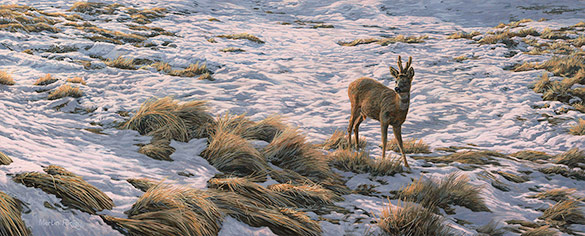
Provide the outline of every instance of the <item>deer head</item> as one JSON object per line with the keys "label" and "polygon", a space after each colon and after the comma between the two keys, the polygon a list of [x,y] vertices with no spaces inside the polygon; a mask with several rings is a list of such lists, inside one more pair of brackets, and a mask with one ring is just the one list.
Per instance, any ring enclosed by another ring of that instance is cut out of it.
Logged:
{"label": "deer head", "polygon": [[398,56],[398,62],[397,62],[399,70],[396,69],[391,66],[389,68],[391,73],[396,79],[396,84],[395,91],[398,93],[405,93],[410,92],[411,87],[411,83],[414,75],[414,69],[411,67],[412,57],[409,57],[409,59],[405,67],[403,69],[402,65],[401,56]]}

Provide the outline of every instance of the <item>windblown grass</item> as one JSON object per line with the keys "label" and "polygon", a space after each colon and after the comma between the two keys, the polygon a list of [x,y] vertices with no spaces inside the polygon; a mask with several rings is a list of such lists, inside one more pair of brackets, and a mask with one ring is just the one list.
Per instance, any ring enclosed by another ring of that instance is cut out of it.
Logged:
{"label": "windblown grass", "polygon": [[248,33],[237,33],[239,34],[234,34],[220,35],[216,37],[231,39],[237,40],[238,39],[244,39],[257,43],[263,44],[266,43],[256,36],[252,35]]}
{"label": "windblown grass", "polygon": [[129,183],[134,187],[144,192],[145,192],[152,187],[160,183],[146,178],[130,178],[126,180]]}
{"label": "windblown grass", "polygon": [[[420,153],[431,153],[429,145],[427,144],[421,139],[418,140],[414,138],[410,139],[407,139],[403,141],[404,150],[403,150],[405,154]],[[395,138],[387,142],[387,147],[392,150],[396,152],[400,152],[399,146],[397,141]]]}
{"label": "windblown grass", "polygon": [[570,126],[569,133],[573,135],[585,135],[585,120],[583,119],[579,119],[578,123],[574,125]]}
{"label": "windblown grass", "polygon": [[247,125],[243,131],[242,130],[242,135],[244,138],[262,140],[267,142],[271,142],[278,133],[284,131],[288,126],[283,123],[283,118],[279,115],[270,115],[264,119],[251,125]]}
{"label": "windblown grass", "polygon": [[339,196],[332,191],[324,188],[317,184],[311,185],[303,185],[281,184],[268,185],[268,189],[284,196],[291,202],[295,203],[297,206],[302,207],[308,208],[317,207],[325,205],[330,205],[337,201],[341,201],[344,199]]}
{"label": "windblown grass", "polygon": [[73,87],[67,84],[64,84],[49,94],[48,97],[49,100],[53,100],[62,98],[67,97],[79,98],[79,97],[83,96],[83,93],[80,88],[76,87]]}
{"label": "windblown grass", "polygon": [[169,75],[173,76],[190,77],[194,77],[205,73],[209,73],[209,71],[207,68],[206,64],[204,63],[200,65],[198,61],[197,63],[193,64],[190,64],[187,68],[180,70],[170,70]]}
{"label": "windblown grass", "polygon": [[232,47],[228,47],[226,48],[220,49],[221,52],[245,52],[245,50],[240,48]]}
{"label": "windblown grass", "polygon": [[172,139],[185,142],[193,138],[207,137],[207,127],[213,120],[212,116],[207,111],[206,103],[203,101],[192,101],[179,104],[179,102],[169,97],[165,97],[159,99],[153,98],[144,102],[134,116],[122,125],[122,128],[136,130],[142,135],[155,135],[165,139]]}
{"label": "windblown grass", "polygon": [[86,85],[86,83],[84,79],[80,77],[73,77],[75,78],[71,78],[67,79],[67,82],[74,83],[83,84],[81,85]]}
{"label": "windblown grass", "polygon": [[285,183],[297,185],[310,185],[314,184],[314,182],[306,177],[301,175],[296,172],[286,169],[278,170],[274,170],[274,169],[269,172],[271,178],[280,183]]}
{"label": "windblown grass", "polygon": [[509,47],[514,45],[517,43],[511,38],[515,36],[514,33],[513,33],[508,30],[503,30],[505,31],[497,32],[494,34],[487,35],[485,36],[481,39],[479,41],[480,44],[491,44],[502,43]]}
{"label": "windblown grass", "polygon": [[208,181],[208,187],[224,191],[233,192],[246,197],[254,200],[261,203],[265,206],[286,207],[298,206],[288,199],[286,195],[282,194],[283,193],[273,191],[253,182],[255,180],[253,179],[237,177],[229,177],[227,178],[213,178]]}
{"label": "windblown grass", "polygon": [[397,173],[401,173],[406,172],[401,163],[401,158],[387,158],[383,159],[379,158],[381,159],[375,159],[373,163],[371,168],[370,173],[375,176],[393,176]]}
{"label": "windblown grass", "polygon": [[463,32],[456,32],[448,36],[447,35],[447,39],[461,39],[459,38],[471,39],[476,36],[481,34],[481,33],[477,31],[473,31],[469,33]]}
{"label": "windblown grass", "polygon": [[432,235],[439,236],[447,236],[454,235],[451,229],[444,218],[421,206],[413,203],[399,203],[399,206],[394,206],[389,202],[388,206],[383,208],[380,218],[377,224],[383,231],[383,235],[389,236],[400,235],[415,235],[428,236]]}
{"label": "windblown grass", "polygon": [[585,169],[585,151],[581,150],[578,148],[573,148],[566,152],[560,154],[556,156],[555,160],[557,164],[562,164],[566,165],[571,168],[580,167],[578,168]]}
{"label": "windblown grass", "polygon": [[157,63],[153,63],[151,66],[156,69],[156,70],[160,72],[161,71],[165,73],[169,73],[172,69],[172,68],[169,63],[163,62],[155,62]]}
{"label": "windblown grass", "polygon": [[[329,150],[332,149],[345,149],[349,148],[349,144],[347,139],[346,132],[345,132],[341,130],[336,130],[324,143],[320,145],[323,149]],[[359,145],[358,145],[360,149],[365,147],[367,144],[365,137],[361,137],[359,140]],[[353,143],[356,140],[352,140]]]}
{"label": "windblown grass", "polygon": [[104,3],[98,2],[77,2],[73,4],[73,6],[68,10],[92,15],[105,14],[113,14],[116,9],[122,6],[123,5],[118,4],[114,4],[108,5]]}
{"label": "windblown grass", "polygon": [[373,166],[374,162],[369,156],[368,152],[357,152],[347,149],[339,149],[330,154],[329,164],[340,170],[345,171],[349,171],[360,174],[365,173],[369,173]]}
{"label": "windblown grass", "polygon": [[585,171],[581,170],[576,170],[570,169],[566,167],[560,166],[549,166],[551,167],[546,167],[540,168],[537,170],[547,175],[554,174],[558,174],[568,178],[579,180],[585,180]]}
{"label": "windblown grass", "polygon": [[48,85],[54,83],[58,81],[58,79],[51,76],[53,75],[49,74],[46,74],[46,75],[39,78],[34,84],[35,85]]}
{"label": "windblown grass", "polygon": [[418,180],[413,182],[406,187],[399,190],[397,197],[407,201],[417,202],[423,206],[432,209],[439,207],[447,209],[449,204],[457,205],[465,207],[475,212],[480,211],[490,211],[487,207],[480,193],[482,187],[470,185],[469,178],[465,175],[460,175],[456,173],[448,174],[444,179],[438,181],[434,181],[430,179],[423,179],[422,177]]}
{"label": "windblown grass", "polygon": [[48,18],[44,16],[40,16],[34,13],[35,9],[34,8],[22,5],[1,5],[0,12],[0,30],[6,30],[12,32],[24,31],[25,32],[36,32],[47,31],[55,33],[61,30],[53,26],[55,24],[59,22],[59,21]]}
{"label": "windblown grass", "polygon": [[0,151],[0,165],[8,165],[14,161],[8,156],[7,155]]}
{"label": "windblown grass", "polygon": [[498,24],[495,28],[504,28],[506,27],[513,28],[525,26],[520,24],[523,23],[531,22],[534,20],[530,19],[522,19],[518,21],[511,21],[511,22],[507,24],[503,23]]}
{"label": "windblown grass", "polygon": [[555,230],[550,228],[550,226],[539,226],[541,227],[531,229],[521,234],[521,236],[554,236],[559,235],[558,231]]}
{"label": "windblown grass", "polygon": [[238,135],[232,133],[228,130],[221,129],[215,131],[211,136],[209,146],[201,154],[209,163],[224,173],[242,177],[251,175],[258,176],[263,179],[266,177],[268,166],[265,159],[262,156],[248,141]]}
{"label": "windblown grass", "polygon": [[511,173],[503,171],[494,171],[497,173],[506,179],[506,180],[511,181],[517,183],[523,183],[529,180],[527,176],[521,176]]}
{"label": "windblown grass", "polygon": [[15,83],[15,82],[11,75],[5,71],[1,70],[0,71],[0,84],[5,85],[14,85]]}
{"label": "windblown grass", "polygon": [[557,188],[553,189],[550,189],[540,193],[528,196],[530,198],[545,199],[554,201],[558,202],[570,199],[572,198],[572,194],[576,193],[576,189],[572,188]]}
{"label": "windblown grass", "polygon": [[106,60],[105,63],[107,66],[114,67],[122,69],[125,69],[136,70],[136,66],[134,63],[134,59],[132,58],[125,58],[121,56],[119,56],[119,57],[113,60],[111,59]]}
{"label": "windblown grass", "polygon": [[568,39],[569,37],[569,36],[561,31],[553,30],[547,27],[541,33],[540,37],[544,39]]}
{"label": "windblown grass", "polygon": [[543,93],[548,90],[551,85],[551,81],[550,81],[548,73],[544,72],[546,73],[543,73],[539,80],[538,80],[534,86],[533,91],[539,93]]}
{"label": "windblown grass", "polygon": [[423,159],[431,162],[440,163],[449,163],[456,162],[473,165],[500,165],[498,161],[493,157],[505,157],[505,155],[493,151],[483,150],[470,150],[466,151],[460,151],[446,156],[438,157],[421,157],[413,156],[414,159]]}
{"label": "windblown grass", "polygon": [[585,61],[584,57],[577,54],[573,54],[566,56],[554,56],[550,59],[541,64],[538,69],[545,69],[550,72],[557,76],[571,77],[578,73],[582,68],[585,68]]}
{"label": "windblown grass", "polygon": [[533,161],[544,160],[548,160],[552,159],[552,156],[544,152],[528,150],[525,150],[510,154],[510,156],[515,157],[519,159]]}
{"label": "windblown grass", "polygon": [[170,140],[160,139],[155,139],[154,141],[149,144],[147,144],[141,147],[138,151],[138,152],[156,160],[173,161],[173,160],[170,156],[171,154],[175,152],[175,148],[173,148],[170,144]]}
{"label": "windblown grass", "polygon": [[17,174],[12,178],[15,182],[23,184],[28,187],[32,187],[39,188],[47,193],[56,195],[64,205],[72,207],[91,214],[107,209],[111,210],[114,206],[112,200],[105,194],[95,187],[88,183],[80,177],[60,167],[51,165],[43,169],[48,174],[36,172],[30,172]]}
{"label": "windblown grass", "polygon": [[585,214],[580,206],[578,201],[573,199],[568,199],[557,203],[544,211],[543,215],[538,218],[541,219],[551,225],[558,226],[564,226],[570,224],[585,224]]}
{"label": "windblown grass", "polygon": [[129,14],[131,14],[131,17],[135,23],[141,24],[145,24],[152,23],[152,19],[155,19],[160,18],[165,16],[167,12],[167,8],[156,7],[154,8],[148,9],[138,10],[131,8],[127,9]]}
{"label": "windblown grass", "polygon": [[423,43],[426,38],[427,40],[428,36],[410,36],[398,35],[394,37],[382,38],[378,38],[380,39],[373,38],[357,39],[350,42],[338,42],[339,45],[344,46],[355,46],[363,44],[377,43],[381,45],[382,46],[387,46],[387,45],[399,42],[412,44],[410,43]]}
{"label": "windblown grass", "polygon": [[247,118],[244,114],[236,115],[228,113],[217,116],[213,125],[210,130],[210,134],[213,134],[217,132],[228,132],[239,136],[243,136],[244,131],[255,124],[255,123]]}
{"label": "windblown grass", "polygon": [[204,80],[215,81],[215,77],[214,79],[211,75],[211,73],[207,72],[202,74],[196,79],[200,80]]}
{"label": "windblown grass", "polygon": [[24,222],[21,217],[22,206],[21,202],[5,193],[0,191],[0,235],[21,236],[26,236],[31,235],[30,230],[26,226]]}

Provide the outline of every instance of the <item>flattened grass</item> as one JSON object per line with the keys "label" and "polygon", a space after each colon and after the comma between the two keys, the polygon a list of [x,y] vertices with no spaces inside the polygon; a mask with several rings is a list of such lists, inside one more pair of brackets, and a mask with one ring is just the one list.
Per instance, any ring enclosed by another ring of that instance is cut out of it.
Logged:
{"label": "flattened grass", "polygon": [[230,177],[226,178],[213,178],[208,181],[208,187],[210,188],[217,189],[223,191],[233,192],[246,197],[252,199],[265,205],[265,206],[286,207],[298,206],[288,199],[286,195],[282,194],[283,193],[273,191],[258,184],[253,182],[255,180],[253,179],[237,177]]}
{"label": "flattened grass", "polygon": [[0,151],[0,165],[8,165],[14,161],[8,156],[7,155]]}
{"label": "flattened grass", "polygon": [[538,218],[541,219],[551,225],[558,226],[564,226],[570,224],[585,224],[585,214],[580,204],[577,200],[572,199],[568,199],[557,203],[544,211],[543,215]]}
{"label": "flattened grass", "polygon": [[152,180],[145,178],[130,178],[126,180],[129,183],[134,187],[144,192],[145,192],[152,187],[157,185],[160,182],[156,182]]}
{"label": "flattened grass", "polygon": [[550,189],[540,193],[528,196],[530,198],[545,199],[554,201],[558,202],[570,199],[572,198],[572,194],[576,193],[576,189],[572,188],[557,188],[553,189]]}
{"label": "flattened grass", "polygon": [[467,151],[460,151],[446,156],[438,157],[421,157],[413,156],[414,159],[423,159],[427,161],[438,163],[449,163],[456,162],[473,165],[500,165],[498,161],[493,157],[505,157],[505,155],[498,153],[494,151],[484,150],[469,150]]}
{"label": "flattened grass", "polygon": [[574,125],[570,126],[569,133],[573,135],[585,135],[585,120],[583,119],[579,119],[578,123]]}
{"label": "flattened grass", "polygon": [[175,152],[175,148],[173,148],[170,144],[170,140],[158,139],[160,140],[155,140],[149,144],[147,144],[141,147],[138,151],[138,152],[156,160],[173,161],[173,160],[170,156],[172,155],[171,154]]}
{"label": "flattened grass", "polygon": [[382,46],[387,46],[387,45],[399,42],[412,44],[410,43],[424,43],[424,40],[428,38],[429,37],[425,35],[423,36],[410,36],[398,35],[394,37],[381,38],[377,39],[375,38],[371,38],[357,39],[350,42],[338,42],[339,45],[344,46],[355,46],[359,45],[364,44],[376,43]]}
{"label": "flattened grass", "polygon": [[527,231],[521,234],[521,236],[554,236],[559,235],[559,232],[555,230],[550,228],[550,226],[541,226],[539,227],[530,229]]}
{"label": "flattened grass", "polygon": [[113,59],[109,59],[104,62],[107,66],[114,67],[122,69],[136,70],[137,69],[135,64],[134,63],[134,59],[132,58],[125,58],[121,56],[118,57],[118,58],[111,60]]}
{"label": "flattened grass", "polygon": [[49,100],[54,100],[66,97],[80,98],[79,97],[83,96],[83,93],[81,89],[77,87],[73,87],[67,84],[64,84],[49,94],[48,97]]}
{"label": "flattened grass", "polygon": [[15,83],[15,82],[11,75],[5,71],[1,70],[0,71],[0,84],[5,85],[14,85]]}
{"label": "flattened grass", "polygon": [[67,171],[61,167],[55,166],[49,166],[43,170],[48,174],[36,172],[30,172],[17,174],[12,178],[15,182],[23,184],[28,187],[32,187],[39,188],[49,194],[53,194],[60,198],[63,204],[91,214],[107,209],[111,210],[114,205],[112,200],[105,194],[95,187],[88,183],[79,176]]}
{"label": "flattened grass", "polygon": [[471,39],[476,36],[481,34],[481,33],[477,31],[473,31],[469,33],[463,32],[456,32],[448,36],[447,35],[447,39],[458,39],[462,38],[467,39]]}
{"label": "flattened grass", "polygon": [[264,119],[251,125],[246,126],[242,134],[243,138],[252,139],[262,140],[267,142],[271,142],[278,133],[284,131],[288,126],[283,123],[283,117],[279,115],[270,115]]}
{"label": "flattened grass", "polygon": [[205,63],[201,64],[200,65],[198,61],[197,63],[193,64],[190,64],[187,68],[180,70],[171,70],[168,74],[172,76],[190,77],[194,77],[205,73],[209,73],[209,69],[208,71],[207,66]]}
{"label": "flattened grass", "polygon": [[21,202],[14,198],[3,192],[0,192],[0,235],[21,236],[26,236],[31,235],[31,233],[22,219],[21,216],[22,207]]}
{"label": "flattened grass", "polygon": [[435,214],[428,209],[413,203],[399,203],[399,206],[394,206],[389,202],[388,206],[384,207],[377,224],[383,231],[383,235],[387,236],[400,235],[425,235],[448,236],[455,235],[443,217]]}
{"label": "flattened grass", "polygon": [[341,201],[344,199],[339,196],[332,191],[324,188],[319,185],[315,184],[311,185],[303,185],[281,184],[268,185],[268,189],[284,196],[291,202],[295,203],[297,206],[302,207],[308,208],[317,207],[325,205],[330,205],[337,201]]}
{"label": "flattened grass", "polygon": [[216,37],[231,39],[237,40],[238,39],[244,39],[257,43],[262,44],[266,43],[265,42],[256,36],[253,35],[248,33],[236,33],[238,34],[234,34],[220,35]]}
{"label": "flattened grass", "polygon": [[533,161],[544,160],[548,160],[552,159],[552,156],[544,152],[529,150],[525,150],[510,154],[510,156],[515,157],[519,159]]}

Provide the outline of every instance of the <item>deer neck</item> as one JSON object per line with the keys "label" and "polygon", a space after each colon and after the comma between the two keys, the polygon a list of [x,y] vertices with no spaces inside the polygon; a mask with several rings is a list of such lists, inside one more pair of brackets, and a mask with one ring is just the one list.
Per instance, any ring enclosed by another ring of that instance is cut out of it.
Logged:
{"label": "deer neck", "polygon": [[398,102],[398,106],[401,111],[407,111],[409,107],[410,99],[410,93],[408,92],[404,92],[406,93],[397,93]]}

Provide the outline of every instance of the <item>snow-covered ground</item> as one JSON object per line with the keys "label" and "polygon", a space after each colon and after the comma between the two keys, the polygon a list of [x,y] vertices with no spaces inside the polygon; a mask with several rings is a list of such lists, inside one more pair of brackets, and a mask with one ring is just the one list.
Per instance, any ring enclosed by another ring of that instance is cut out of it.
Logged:
{"label": "snow-covered ground", "polygon": [[[297,126],[314,142],[322,142],[337,129],[346,130],[350,112],[347,85],[361,76],[372,77],[389,86],[395,85],[387,66],[395,66],[397,55],[412,56],[415,75],[412,87],[410,110],[403,128],[403,137],[422,139],[433,148],[473,144],[481,148],[507,153],[530,149],[556,154],[575,147],[585,149],[585,136],[568,135],[567,129],[583,114],[573,111],[558,116],[553,112],[564,104],[552,101],[550,108],[535,109],[531,106],[545,104],[529,87],[543,71],[512,72],[502,68],[526,61],[544,61],[546,56],[510,55],[510,49],[501,44],[480,45],[465,39],[445,39],[448,34],[461,30],[486,32],[499,23],[526,18],[538,19],[545,16],[550,21],[525,23],[535,28],[570,26],[585,19],[583,1],[441,1],[310,1],[294,0],[272,1],[201,1],[185,0],[139,1],[124,0],[114,2],[137,8],[166,7],[170,13],[148,25],[162,27],[178,36],[158,36],[148,40],[159,45],[168,40],[171,46],[162,46],[157,49],[93,42],[84,38],[80,31],[66,26],[61,33],[13,33],[0,30],[0,69],[11,72],[17,84],[13,86],[0,86],[0,150],[13,158],[15,163],[0,167],[0,189],[27,203],[31,212],[22,216],[35,235],[120,235],[98,217],[74,210],[52,210],[43,206],[43,202],[60,202],[55,196],[13,182],[6,174],[40,170],[48,164],[60,165],[81,176],[113,199],[116,208],[103,213],[121,217],[142,193],[124,180],[134,177],[145,177],[205,188],[207,180],[219,172],[198,155],[206,146],[205,139],[171,143],[177,150],[172,156],[173,162],[157,161],[138,153],[136,144],[148,143],[151,137],[141,136],[136,131],[115,129],[115,124],[124,120],[117,111],[135,111],[147,98],[171,96],[182,101],[209,100],[212,114],[245,113],[256,121],[275,113],[285,115],[289,124]],[[476,227],[487,224],[490,220],[523,219],[532,221],[542,214],[535,209],[547,207],[551,202],[525,198],[529,188],[539,186],[543,189],[565,186],[585,192],[583,182],[558,176],[548,179],[540,172],[531,173],[529,182],[513,185],[511,192],[501,192],[477,176],[483,169],[467,172],[474,184],[485,186],[483,193],[492,212],[474,212],[456,206],[456,214],[448,217],[461,233],[473,235]],[[95,56],[113,59],[119,56],[162,60],[178,68],[200,61],[205,62],[214,72],[215,81],[203,81],[193,78],[168,76],[151,69],[125,70],[104,66]],[[348,217],[332,214],[326,217],[343,220],[338,224],[322,221],[324,235],[360,235],[371,226],[353,224],[355,218],[380,213],[387,199],[348,194],[345,201],[337,204],[356,210]],[[452,167],[420,167],[425,161],[409,159],[414,172],[405,176],[379,177],[389,183],[384,185],[360,175],[345,173],[350,179],[348,185],[353,188],[360,184],[375,184],[380,192],[395,190],[421,175],[439,177],[459,169]],[[85,96],[77,99],[69,98],[50,101],[33,81],[48,72],[61,80],[46,87],[52,89],[64,84],[66,78],[80,76],[88,83],[82,87]],[[413,44],[399,43],[383,46],[371,44],[348,47],[341,46],[336,42],[373,37],[400,35],[428,36],[424,43]],[[370,155],[381,156],[379,123],[369,119],[361,125],[360,134],[368,138]],[[62,12],[70,8],[75,1],[5,0],[1,4],[19,3],[51,12]],[[229,217],[219,235],[239,235],[246,231],[251,235],[270,235],[268,228],[252,228]],[[100,27],[114,30],[129,31],[115,16],[84,16]],[[216,37],[217,43],[209,43],[207,39],[218,35],[244,32],[259,36],[265,44]],[[513,172],[536,169],[538,165],[530,162],[502,161],[503,166],[491,168]],[[80,50],[59,54],[41,52],[55,45],[74,46]],[[87,70],[72,60],[88,60],[104,68]],[[335,28],[313,28],[311,23],[299,24],[295,20],[323,22]],[[560,123],[540,121],[544,113],[562,119]],[[228,53],[219,51],[228,47],[239,47],[246,52]],[[463,226],[453,223],[455,218],[464,219],[473,224]],[[71,112],[76,108],[96,108],[90,113]],[[103,134],[90,133],[86,128],[103,128]],[[476,59],[456,62],[453,57],[465,56]],[[32,55],[20,52],[26,49],[39,49]],[[193,173],[192,178],[178,175],[181,171]],[[567,10],[559,14],[548,12],[555,9]],[[585,226],[573,226],[584,233]],[[213,17],[221,21],[208,21]]]}

